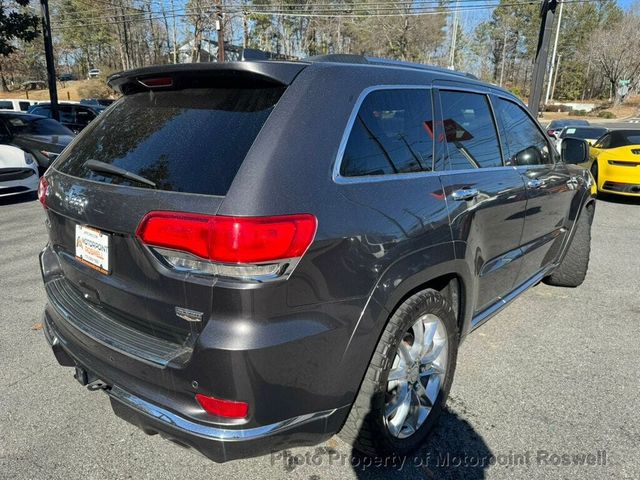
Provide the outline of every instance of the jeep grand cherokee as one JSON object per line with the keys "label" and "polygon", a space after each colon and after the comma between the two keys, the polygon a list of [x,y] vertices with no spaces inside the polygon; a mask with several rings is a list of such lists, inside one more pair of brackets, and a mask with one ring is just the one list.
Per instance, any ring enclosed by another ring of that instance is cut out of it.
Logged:
{"label": "jeep grand cherokee", "polygon": [[316,444],[337,433],[365,454],[407,453],[421,444],[435,424],[451,386],[460,340],[541,279],[562,286],[579,286],[587,271],[593,203],[590,174],[574,165],[586,160],[589,148],[580,140],[567,140],[560,156],[520,100],[505,90],[447,70],[361,57],[338,56],[299,62],[254,62],[178,65],[133,70],[112,76],[108,83],[124,97],[89,125],[55,162],[41,181],[39,197],[45,209],[50,241],[39,259],[48,299],[44,317],[46,335],[60,364],[72,367],[82,385],[106,391],[116,414],[146,431],[196,449],[218,462],[294,446]]}

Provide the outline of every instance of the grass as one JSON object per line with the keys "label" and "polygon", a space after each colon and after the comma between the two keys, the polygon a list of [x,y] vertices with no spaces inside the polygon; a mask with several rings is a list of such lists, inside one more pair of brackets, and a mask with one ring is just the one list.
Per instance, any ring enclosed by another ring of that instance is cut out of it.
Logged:
{"label": "grass", "polygon": [[[97,87],[103,87],[98,82],[105,82],[101,79],[93,79],[89,80],[82,80],[63,82],[57,82],[58,97],[59,101],[78,101],[86,97],[79,92],[84,91],[90,91]],[[0,98],[23,99],[28,98],[32,100],[48,101],[50,100],[48,88],[43,90],[33,90],[26,92],[23,90],[16,90],[8,92],[0,92]]]}

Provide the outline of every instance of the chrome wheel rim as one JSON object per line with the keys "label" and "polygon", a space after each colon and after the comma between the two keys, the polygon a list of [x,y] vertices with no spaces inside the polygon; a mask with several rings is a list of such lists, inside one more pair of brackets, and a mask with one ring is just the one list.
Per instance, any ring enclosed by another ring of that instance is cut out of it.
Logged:
{"label": "chrome wheel rim", "polygon": [[424,423],[436,402],[445,378],[447,370],[448,340],[444,323],[440,318],[432,314],[427,314],[420,317],[405,333],[399,346],[387,379],[387,391],[385,397],[384,422],[390,434],[397,438],[407,438],[413,435]]}

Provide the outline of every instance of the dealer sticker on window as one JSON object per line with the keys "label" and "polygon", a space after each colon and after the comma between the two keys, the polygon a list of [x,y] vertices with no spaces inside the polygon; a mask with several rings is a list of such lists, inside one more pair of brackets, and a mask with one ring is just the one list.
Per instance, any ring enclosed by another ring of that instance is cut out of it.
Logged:
{"label": "dealer sticker on window", "polygon": [[99,271],[105,274],[109,274],[109,235],[103,233],[96,229],[80,225],[76,225],[75,240],[75,255],[77,259],[86,265]]}

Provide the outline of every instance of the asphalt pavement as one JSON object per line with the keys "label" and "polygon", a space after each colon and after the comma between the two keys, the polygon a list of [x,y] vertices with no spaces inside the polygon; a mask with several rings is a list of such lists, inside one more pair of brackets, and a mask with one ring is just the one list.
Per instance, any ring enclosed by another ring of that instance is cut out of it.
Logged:
{"label": "asphalt pavement", "polygon": [[574,290],[538,285],[475,332],[462,344],[448,408],[433,436],[416,457],[374,461],[351,454],[350,448],[335,437],[322,445],[218,465],[190,450],[185,450],[156,436],[150,437],[112,414],[106,394],[85,390],[74,379],[70,369],[58,366],[45,340],[39,323],[45,300],[36,256],[46,241],[44,215],[37,199],[0,200],[0,479],[260,479],[394,479],[431,478],[640,479],[640,224],[640,201],[607,200],[598,202],[593,230],[591,266],[584,285]]}

